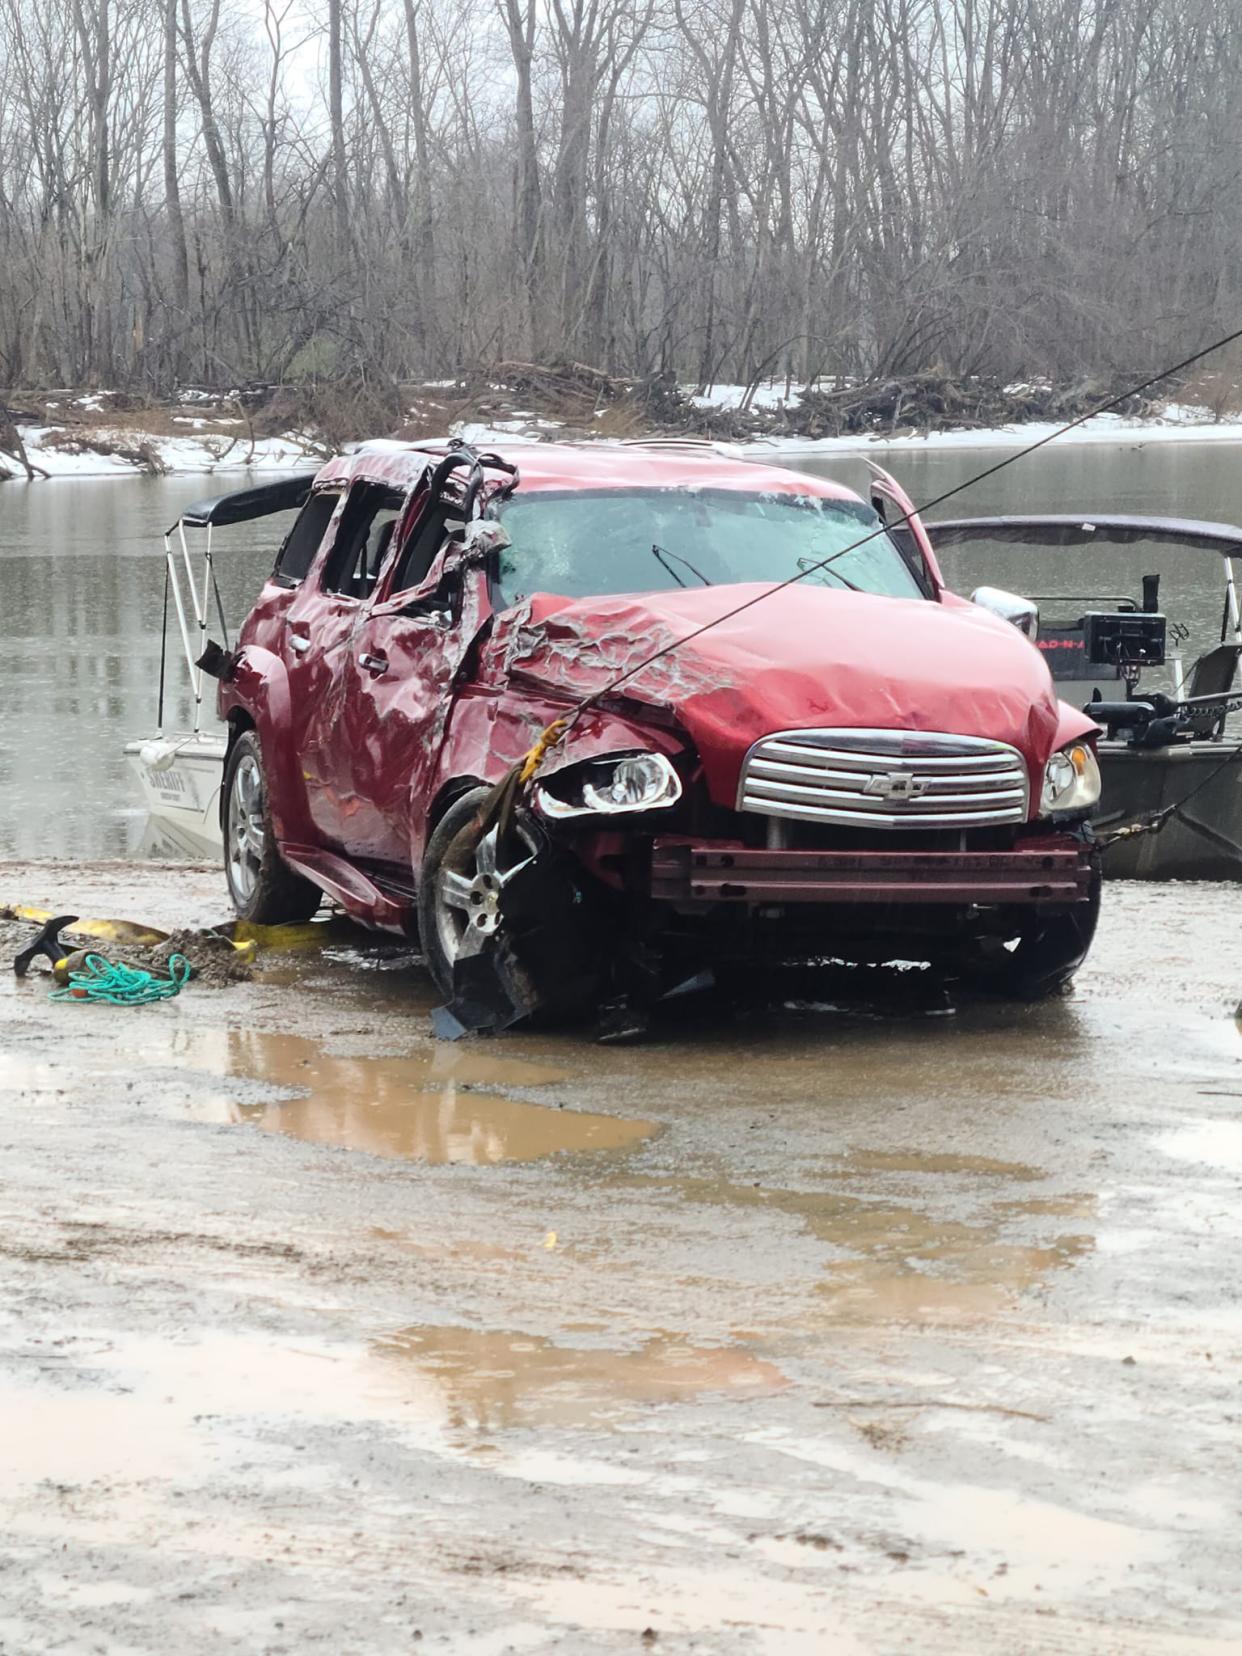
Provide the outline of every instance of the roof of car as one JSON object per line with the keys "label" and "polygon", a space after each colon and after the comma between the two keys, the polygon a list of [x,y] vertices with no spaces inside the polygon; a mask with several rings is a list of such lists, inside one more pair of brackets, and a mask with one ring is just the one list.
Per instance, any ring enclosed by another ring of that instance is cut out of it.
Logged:
{"label": "roof of car", "polygon": [[[714,487],[801,494],[819,498],[857,500],[855,492],[831,480],[753,461],[717,445],[674,440],[630,443],[594,442],[572,443],[514,442],[475,445],[481,454],[496,453],[520,468],[520,492],[647,487],[666,488]],[[330,461],[317,474],[316,485],[360,479],[406,488],[416,482],[430,463],[450,452],[450,440],[413,442],[375,441]]]}

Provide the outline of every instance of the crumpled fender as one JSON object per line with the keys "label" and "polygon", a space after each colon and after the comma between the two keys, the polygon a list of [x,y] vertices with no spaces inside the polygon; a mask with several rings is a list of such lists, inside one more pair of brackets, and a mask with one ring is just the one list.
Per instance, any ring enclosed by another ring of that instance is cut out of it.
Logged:
{"label": "crumpled fender", "polygon": [[292,843],[316,843],[316,834],[308,812],[299,758],[288,735],[291,728],[291,702],[287,670],[279,655],[261,646],[250,643],[239,648],[230,678],[220,686],[218,706],[222,719],[235,709],[248,713],[257,732],[269,781],[268,796],[277,840]]}
{"label": "crumpled fender", "polygon": [[1053,745],[1054,749],[1058,749],[1078,740],[1087,739],[1094,745],[1100,734],[1100,727],[1088,716],[1065,701],[1058,701],[1059,719]]}
{"label": "crumpled fender", "polygon": [[[480,752],[473,773],[488,781],[498,781],[529,752],[545,728],[570,710],[562,703],[515,690],[485,704],[480,697],[459,704],[450,744],[454,762],[448,769],[461,773],[460,754],[485,738],[486,752]],[[551,775],[573,764],[616,752],[648,750],[674,757],[687,746],[675,731],[642,719],[639,707],[634,720],[594,707],[577,716],[568,732],[548,751],[538,774]],[[486,706],[488,715],[485,726],[478,716]]]}
{"label": "crumpled fender", "polygon": [[[456,697],[434,788],[411,797],[414,860],[419,865],[437,806],[447,787],[465,777],[486,784],[496,784],[529,752],[544,729],[571,709],[563,700],[517,688],[494,695],[480,694],[468,687]],[[576,719],[570,731],[549,751],[538,774],[549,776],[571,765],[610,753],[640,750],[659,752],[673,760],[687,749],[687,740],[674,729],[641,720],[641,708],[633,721],[612,711],[590,708]]]}

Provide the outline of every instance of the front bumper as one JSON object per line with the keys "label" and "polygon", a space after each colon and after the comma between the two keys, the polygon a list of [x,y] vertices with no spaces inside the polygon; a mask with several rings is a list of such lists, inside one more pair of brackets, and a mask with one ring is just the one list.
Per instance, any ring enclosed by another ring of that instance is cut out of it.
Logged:
{"label": "front bumper", "polygon": [[833,904],[1028,905],[1071,906],[1089,899],[1093,868],[1091,847],[1069,834],[1019,842],[1007,851],[848,851],[751,849],[734,843],[658,837],[652,847],[650,896],[658,900],[681,904]]}

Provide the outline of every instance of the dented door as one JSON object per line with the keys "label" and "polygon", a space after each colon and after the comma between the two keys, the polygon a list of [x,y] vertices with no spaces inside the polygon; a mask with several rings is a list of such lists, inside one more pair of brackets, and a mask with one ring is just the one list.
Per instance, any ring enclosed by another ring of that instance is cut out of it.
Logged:
{"label": "dented door", "polygon": [[379,601],[349,639],[348,659],[341,666],[341,717],[337,729],[338,771],[349,780],[342,787],[349,851],[356,856],[411,867],[413,831],[437,785],[437,767],[461,666],[484,617],[490,613],[485,578],[480,571],[468,571],[448,586],[441,580],[439,556],[418,588]]}

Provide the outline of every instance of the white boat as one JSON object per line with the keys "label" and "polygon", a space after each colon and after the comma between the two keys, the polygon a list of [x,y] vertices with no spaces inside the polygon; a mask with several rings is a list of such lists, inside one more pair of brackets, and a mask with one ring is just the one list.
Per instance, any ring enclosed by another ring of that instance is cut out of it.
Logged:
{"label": "white boat", "polygon": [[[226,649],[230,638],[214,570],[213,530],[300,508],[308,496],[314,473],[306,473],[198,503],[186,509],[164,536],[166,587],[156,728],[152,733],[130,740],[123,749],[149,813],[143,848],[160,854],[197,860],[219,861],[224,851],[219,808],[228,733],[203,702],[205,674],[200,662],[207,645],[212,604]],[[193,698],[194,714],[190,729],[165,730],[164,719],[169,662],[167,617],[171,598],[183,660]],[[202,534],[192,550],[187,530]],[[201,572],[196,572],[195,559],[201,559]]]}
{"label": "white boat", "polygon": [[168,855],[218,861],[222,853],[220,794],[226,750],[226,733],[202,730],[183,734],[157,735],[127,743],[124,752],[137,779],[150,818],[144,847]]}

